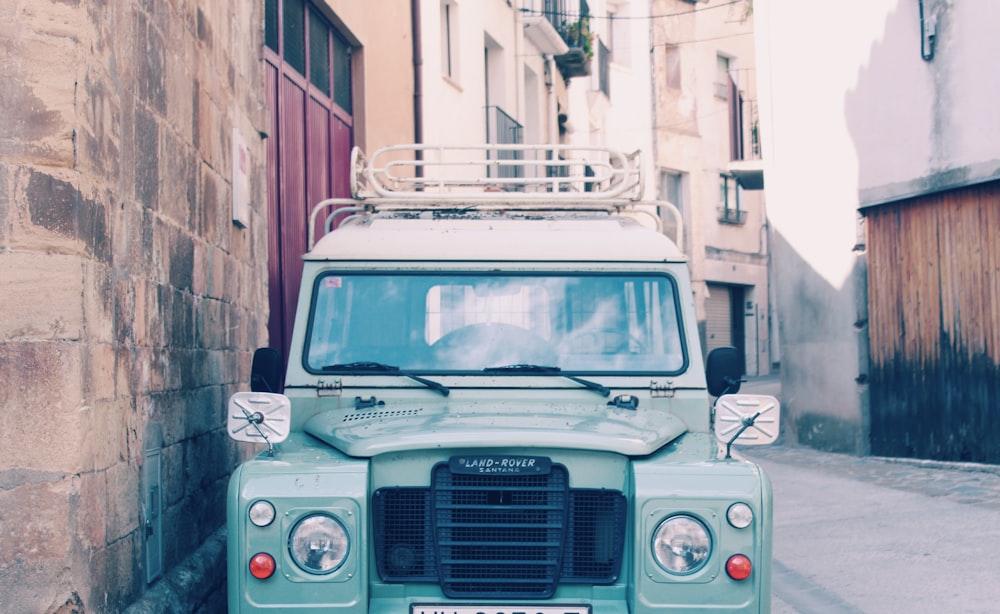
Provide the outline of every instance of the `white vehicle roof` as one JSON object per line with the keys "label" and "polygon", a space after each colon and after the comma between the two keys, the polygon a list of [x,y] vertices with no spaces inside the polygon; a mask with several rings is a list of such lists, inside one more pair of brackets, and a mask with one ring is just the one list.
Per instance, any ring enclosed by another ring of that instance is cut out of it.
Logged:
{"label": "white vehicle roof", "polygon": [[428,212],[413,216],[396,213],[374,214],[360,217],[325,235],[304,258],[310,260],[419,261],[437,260],[458,261],[496,261],[685,262],[685,257],[672,241],[661,233],[623,215],[558,213],[532,214],[488,212],[477,212],[470,216],[449,215],[438,212]]}

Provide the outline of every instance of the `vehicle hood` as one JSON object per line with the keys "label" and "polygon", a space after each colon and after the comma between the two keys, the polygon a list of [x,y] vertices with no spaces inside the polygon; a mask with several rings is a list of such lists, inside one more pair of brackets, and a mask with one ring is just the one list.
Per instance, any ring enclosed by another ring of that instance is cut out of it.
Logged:
{"label": "vehicle hood", "polygon": [[348,455],[356,457],[370,457],[384,453],[426,449],[493,447],[535,447],[581,449],[612,452],[633,456],[649,455],[686,432],[686,425],[677,417],[664,410],[629,410],[598,404],[559,404],[535,402],[486,402],[468,401],[457,404],[381,406],[375,408],[356,410],[331,410],[318,414],[307,421],[303,430]]}

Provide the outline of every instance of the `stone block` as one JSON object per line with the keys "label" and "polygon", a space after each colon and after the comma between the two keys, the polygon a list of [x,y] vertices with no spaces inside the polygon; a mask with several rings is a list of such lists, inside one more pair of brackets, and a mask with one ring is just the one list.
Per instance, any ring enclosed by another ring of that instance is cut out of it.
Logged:
{"label": "stone block", "polygon": [[[9,220],[10,210],[10,190],[9,173],[6,165],[0,163],[0,252],[6,252],[9,248],[9,232],[10,224]],[[0,138],[0,147],[2,147],[2,138]]]}
{"label": "stone block", "polygon": [[5,93],[4,112],[12,114],[7,123],[11,128],[9,153],[50,166],[70,167],[73,161],[74,149],[72,125],[66,120],[74,114],[74,72],[80,60],[76,55],[78,47],[71,36],[34,34],[27,28],[22,28],[17,47],[19,62],[5,62],[3,78]]}
{"label": "stone block", "polygon": [[[90,261],[83,264],[83,311],[87,337],[89,342],[110,343],[120,336],[120,327],[131,331],[132,317],[131,312],[121,313],[120,309],[121,299],[112,277],[111,269],[103,264]],[[132,302],[129,289],[124,294]]]}
{"label": "stone block", "polygon": [[156,311],[149,312],[149,296],[148,285],[145,279],[136,277],[129,280],[134,297],[134,307],[132,326],[133,334],[132,341],[135,346],[141,347],[150,343],[150,325],[149,314]]}
{"label": "stone block", "polygon": [[70,529],[79,547],[88,553],[102,550],[107,546],[106,519],[108,511],[108,497],[106,477],[103,471],[92,471],[75,476],[72,481],[72,490],[69,501],[69,517]]}
{"label": "stone block", "polygon": [[83,365],[83,371],[87,400],[89,404],[99,401],[113,400],[117,393],[117,360],[115,347],[108,343],[96,343],[85,346]]}
{"label": "stone block", "polygon": [[183,142],[173,133],[165,133],[162,137],[163,162],[171,169],[170,174],[160,183],[159,212],[175,226],[193,231],[195,222],[192,218],[195,192],[191,188],[194,182],[194,170],[198,164],[191,156],[192,152],[189,145]]}
{"label": "stone block", "polygon": [[106,469],[128,453],[129,447],[129,431],[135,432],[136,426],[136,418],[131,408],[131,399],[123,396],[120,398],[94,402],[89,409],[81,422],[81,448],[82,470],[87,471],[97,471]]}
{"label": "stone block", "polygon": [[191,292],[198,296],[205,296],[209,293],[210,275],[210,262],[212,248],[201,241],[194,241],[193,245],[192,272],[192,287]]}
{"label": "stone block", "polygon": [[7,567],[15,564],[32,566],[42,564],[47,561],[65,561],[70,553],[72,542],[71,537],[65,529],[69,510],[70,483],[66,478],[47,482],[25,482],[13,489],[0,491],[0,543],[4,544],[0,551],[0,568]]}
{"label": "stone block", "polygon": [[84,325],[82,263],[78,256],[53,254],[49,255],[19,252],[0,253],[0,294],[5,298],[0,304],[0,338],[34,340],[78,340],[82,338]]}
{"label": "stone block", "polygon": [[81,369],[80,344],[55,342],[0,342],[0,381],[5,382],[0,388],[0,405],[4,410],[0,417],[0,451],[0,468],[20,467],[49,471],[62,471],[74,473],[80,468],[79,448],[76,444],[80,440],[81,424],[88,410],[81,385]]}
{"label": "stone block", "polygon": [[[46,559],[35,561],[31,564],[21,562],[7,566],[0,565],[0,586],[4,587],[0,594],[0,604],[5,612],[22,613],[48,612],[54,603],[79,603],[79,596],[74,592],[68,594],[65,585],[71,583],[64,579],[67,569],[67,559]],[[86,573],[87,568],[82,568],[80,573]],[[82,607],[76,612],[85,612]]]}
{"label": "stone block", "polygon": [[128,460],[123,460],[112,465],[104,471],[106,482],[108,509],[106,520],[106,530],[108,543],[113,543],[137,531],[139,527],[140,490],[139,485],[139,466]]}
{"label": "stone block", "polygon": [[158,210],[158,202],[160,178],[159,174],[160,144],[159,128],[155,117],[143,108],[137,107],[134,114],[135,124],[135,175],[134,194],[143,208]]}
{"label": "stone block", "polygon": [[217,299],[224,299],[226,273],[230,258],[225,252],[219,249],[213,249],[212,253],[211,274],[211,278],[212,282],[209,291],[209,297]]}
{"label": "stone block", "polygon": [[182,444],[165,445],[161,451],[163,495],[163,508],[174,506],[184,499],[185,492],[184,449]]}
{"label": "stone block", "polygon": [[102,606],[103,611],[116,612],[123,612],[145,586],[143,573],[139,563],[143,556],[140,531],[134,531],[121,540],[110,543],[99,558],[103,563],[103,568],[92,571],[92,580],[90,584],[96,594],[88,601]]}
{"label": "stone block", "polygon": [[60,243],[58,239],[63,238],[71,240],[58,246],[61,251],[77,251],[82,248],[87,254],[102,262],[110,262],[112,246],[106,205],[85,196],[76,185],[43,172],[30,172],[25,192],[25,198],[30,221],[33,227],[28,230],[31,235],[40,234],[39,240],[48,245]]}

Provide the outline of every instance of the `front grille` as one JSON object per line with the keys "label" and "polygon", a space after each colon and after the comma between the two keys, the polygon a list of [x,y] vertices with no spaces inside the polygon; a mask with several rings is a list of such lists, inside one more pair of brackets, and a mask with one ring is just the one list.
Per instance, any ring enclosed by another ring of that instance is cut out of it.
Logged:
{"label": "front grille", "polygon": [[611,584],[618,579],[625,535],[626,499],[619,491],[591,489],[570,489],[566,467],[554,463],[546,474],[518,475],[489,475],[453,473],[446,462],[433,468],[430,488],[394,487],[378,489],[373,495],[375,553],[378,572],[385,582],[437,582],[446,596],[453,598],[544,598],[552,595],[559,583]]}

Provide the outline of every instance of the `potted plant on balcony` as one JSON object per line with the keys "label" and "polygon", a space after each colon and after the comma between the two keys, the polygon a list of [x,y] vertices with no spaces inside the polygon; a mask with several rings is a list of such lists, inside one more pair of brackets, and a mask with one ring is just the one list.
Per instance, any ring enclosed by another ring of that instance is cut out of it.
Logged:
{"label": "potted plant on balcony", "polygon": [[589,17],[586,16],[567,26],[567,41],[570,46],[582,49],[583,53],[587,60],[592,59],[594,53],[593,48],[593,34],[590,29],[589,24]]}
{"label": "potted plant on balcony", "polygon": [[565,40],[570,50],[565,54],[555,58],[560,69],[567,79],[578,76],[585,76],[590,74],[590,66],[594,53],[594,37],[589,25],[589,16],[583,16],[577,21],[564,26],[563,32]]}

